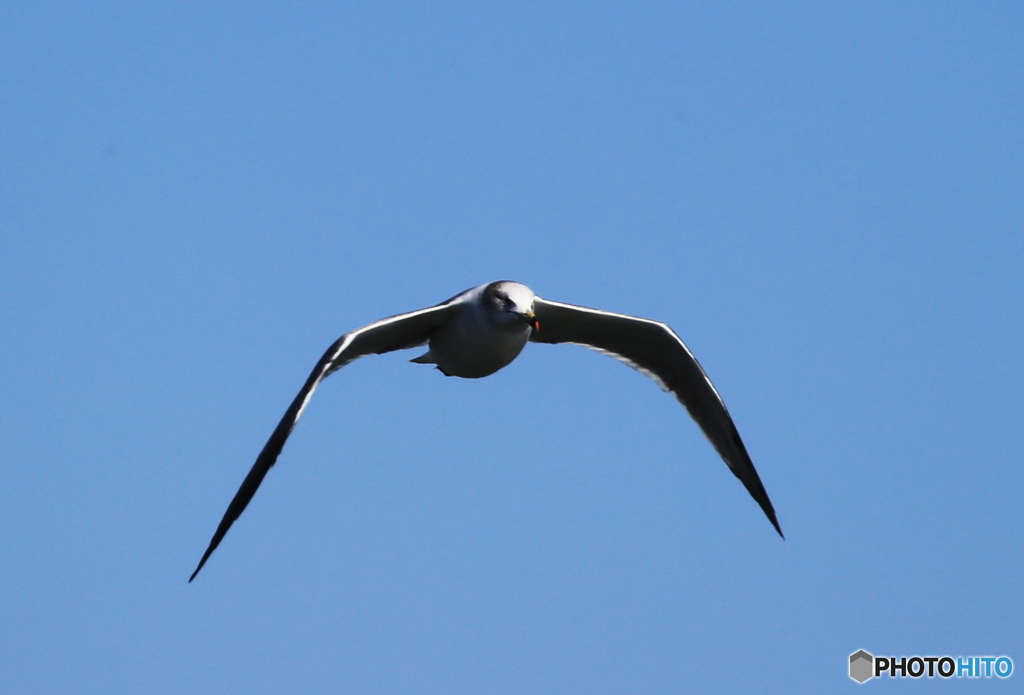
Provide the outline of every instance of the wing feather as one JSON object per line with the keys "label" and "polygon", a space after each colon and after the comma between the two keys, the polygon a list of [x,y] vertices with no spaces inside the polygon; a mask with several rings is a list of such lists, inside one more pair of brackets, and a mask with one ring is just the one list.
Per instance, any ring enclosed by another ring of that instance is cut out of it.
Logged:
{"label": "wing feather", "polygon": [[541,329],[531,334],[530,341],[545,343],[569,343],[585,346],[615,358],[653,379],[662,389],[673,393],[697,423],[709,441],[762,509],[778,533],[783,536],[772,504],[723,401],[703,369],[683,342],[668,325],[657,321],[545,300],[538,297],[535,301],[535,313]]}
{"label": "wing feather", "polygon": [[447,322],[460,309],[454,298],[436,306],[383,319],[343,335],[324,353],[268,440],[230,504],[189,582],[194,579],[223,538],[235,520],[239,517],[253,497],[265,476],[279,456],[291,432],[320,382],[335,371],[357,359],[372,354],[381,354],[396,350],[415,347],[426,342],[435,329]]}

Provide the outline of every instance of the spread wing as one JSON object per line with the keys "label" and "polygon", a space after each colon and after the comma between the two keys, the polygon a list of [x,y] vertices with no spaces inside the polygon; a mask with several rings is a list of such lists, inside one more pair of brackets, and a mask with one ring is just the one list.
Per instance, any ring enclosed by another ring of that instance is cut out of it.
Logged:
{"label": "spread wing", "polygon": [[655,380],[663,390],[671,392],[687,410],[725,462],[760,506],[778,533],[783,536],[773,507],[724,403],[702,368],[682,341],[668,325],[656,321],[544,300],[538,297],[535,301],[535,313],[541,329],[530,334],[533,342],[578,344],[612,356]]}
{"label": "spread wing", "polygon": [[275,429],[231,502],[208,547],[189,581],[193,580],[234,522],[242,513],[281,452],[287,439],[320,382],[327,376],[353,361],[364,356],[415,347],[426,342],[435,329],[447,322],[460,308],[453,298],[445,303],[425,309],[384,319],[346,334],[337,340],[323,355]]}

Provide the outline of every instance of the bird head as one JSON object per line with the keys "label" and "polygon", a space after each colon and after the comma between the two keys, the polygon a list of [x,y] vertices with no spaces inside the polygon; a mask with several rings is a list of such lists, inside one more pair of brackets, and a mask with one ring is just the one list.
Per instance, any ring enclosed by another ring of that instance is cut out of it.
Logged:
{"label": "bird head", "polygon": [[489,284],[483,291],[483,302],[492,320],[496,323],[506,325],[514,323],[523,323],[529,325],[535,330],[539,331],[540,327],[534,312],[535,295],[529,288],[522,284],[510,281],[500,281]]}

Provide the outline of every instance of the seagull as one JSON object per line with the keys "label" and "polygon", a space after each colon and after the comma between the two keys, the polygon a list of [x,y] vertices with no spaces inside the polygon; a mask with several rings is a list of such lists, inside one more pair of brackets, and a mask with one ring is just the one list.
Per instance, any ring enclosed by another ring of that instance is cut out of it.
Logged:
{"label": "seagull", "polygon": [[231,502],[189,582],[195,578],[237,518],[241,515],[277,458],[321,380],[360,357],[428,345],[428,351],[410,362],[435,365],[444,375],[472,379],[489,376],[511,363],[529,342],[578,344],[615,358],[654,380],[663,390],[672,393],[688,411],[718,453],[762,509],[777,532],[784,538],[773,507],[722,399],[689,349],[669,326],[662,322],[541,299],[522,283],[501,281],[473,287],[435,306],[386,318],[343,335],[325,352],[276,427]]}

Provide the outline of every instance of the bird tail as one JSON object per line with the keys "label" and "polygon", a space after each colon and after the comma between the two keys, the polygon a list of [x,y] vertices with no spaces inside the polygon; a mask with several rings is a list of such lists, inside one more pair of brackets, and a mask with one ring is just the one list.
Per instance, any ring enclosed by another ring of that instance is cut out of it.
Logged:
{"label": "bird tail", "polygon": [[413,363],[426,364],[437,364],[437,361],[429,349],[427,352],[417,357],[410,360],[409,361]]}

